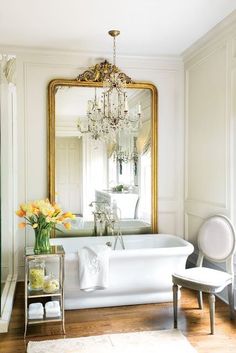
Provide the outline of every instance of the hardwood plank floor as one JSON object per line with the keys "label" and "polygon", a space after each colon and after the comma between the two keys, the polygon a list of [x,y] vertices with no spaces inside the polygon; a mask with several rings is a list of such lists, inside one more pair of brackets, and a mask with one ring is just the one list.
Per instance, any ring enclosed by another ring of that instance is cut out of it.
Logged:
{"label": "hardwood plank floor", "polygon": [[[88,309],[78,310],[66,311],[66,337],[75,337],[115,333],[151,330],[173,329],[173,320],[172,303],[164,303],[162,304],[154,304],[127,306],[111,308]],[[204,310],[197,309],[197,301],[195,293],[183,288],[180,302],[179,319],[179,328],[197,350],[200,353],[236,353],[236,321],[231,321],[229,318],[228,306],[220,300],[216,299],[216,324],[215,335],[209,335],[209,321],[208,302],[207,297],[204,297]],[[26,345],[29,340],[40,340],[62,338],[60,324],[50,324],[38,326],[29,326],[26,343],[23,338],[24,324],[24,311],[23,284],[19,283],[17,287],[12,317],[9,328],[9,332],[5,334],[0,334],[0,353],[24,353],[26,350]]]}

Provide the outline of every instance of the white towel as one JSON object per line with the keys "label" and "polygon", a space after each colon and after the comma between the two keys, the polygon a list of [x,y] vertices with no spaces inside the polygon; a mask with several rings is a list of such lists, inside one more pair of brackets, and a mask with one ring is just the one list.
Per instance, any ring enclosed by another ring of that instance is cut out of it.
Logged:
{"label": "white towel", "polygon": [[85,247],[78,251],[79,261],[79,277],[80,289],[84,291],[93,291],[99,289],[104,289],[108,287],[109,269],[109,254],[112,248],[105,245],[93,245],[95,246]]}
{"label": "white towel", "polygon": [[38,302],[39,303],[33,303],[29,304],[29,311],[43,311],[43,307],[42,303]]}
{"label": "white towel", "polygon": [[28,314],[28,318],[31,319],[42,319],[44,314],[44,309],[42,303],[31,303],[30,305],[29,303]]}
{"label": "white towel", "polygon": [[30,320],[34,320],[43,319],[44,317],[44,315],[42,314],[36,314],[28,313],[28,319]]}
{"label": "white towel", "polygon": [[45,305],[45,310],[51,309],[60,308],[59,301],[55,300],[53,301],[48,301]]}
{"label": "white towel", "polygon": [[59,310],[58,312],[48,313],[46,313],[46,318],[57,318],[61,316],[61,311]]}
{"label": "white towel", "polygon": [[50,301],[45,304],[45,313],[47,318],[56,317],[60,316],[61,314],[60,306],[58,301]]}

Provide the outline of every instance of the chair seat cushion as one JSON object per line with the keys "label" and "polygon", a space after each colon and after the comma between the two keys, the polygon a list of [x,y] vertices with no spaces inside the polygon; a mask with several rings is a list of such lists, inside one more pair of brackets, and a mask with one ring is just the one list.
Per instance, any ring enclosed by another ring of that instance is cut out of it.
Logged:
{"label": "chair seat cushion", "polygon": [[205,292],[209,292],[216,293],[221,291],[225,287],[232,282],[232,275],[225,272],[204,267],[195,267],[193,268],[187,269],[172,275],[173,283],[182,286],[198,290]]}

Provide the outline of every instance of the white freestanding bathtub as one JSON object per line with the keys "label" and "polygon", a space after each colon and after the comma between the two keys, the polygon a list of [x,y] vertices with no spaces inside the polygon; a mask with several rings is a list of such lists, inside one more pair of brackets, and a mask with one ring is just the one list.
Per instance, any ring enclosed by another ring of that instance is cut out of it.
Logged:
{"label": "white freestanding bathtub", "polygon": [[118,241],[116,250],[110,251],[109,266],[109,285],[107,289],[85,292],[80,290],[79,281],[79,271],[78,252],[82,247],[94,244],[103,244],[110,242],[114,244],[115,236],[106,236],[74,238],[57,238],[51,239],[51,243],[55,245],[63,245],[65,252],[65,309],[91,308],[137,304],[156,303],[172,301],[172,273],[185,268],[187,258],[193,251],[193,246],[189,243],[181,238],[176,236],[164,234],[147,234],[143,235],[129,235],[123,236],[125,250],[122,249]]}

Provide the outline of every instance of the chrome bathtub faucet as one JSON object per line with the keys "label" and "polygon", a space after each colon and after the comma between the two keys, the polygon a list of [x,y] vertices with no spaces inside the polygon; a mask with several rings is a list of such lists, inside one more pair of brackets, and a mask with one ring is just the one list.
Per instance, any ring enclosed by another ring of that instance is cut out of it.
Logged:
{"label": "chrome bathtub faucet", "polygon": [[[115,236],[114,247],[113,245],[113,250],[115,250],[117,245],[118,239],[123,250],[125,247],[120,226],[121,212],[120,208],[117,207],[116,203],[110,206],[108,202],[104,201],[94,201],[89,204],[90,207],[93,207],[95,205],[96,209],[92,212],[94,216],[94,236],[100,235],[101,236],[106,235],[110,232],[112,236]],[[112,247],[112,242],[107,242],[106,245]],[[115,225],[117,225],[117,232],[115,232]],[[118,217],[118,212],[119,214],[120,217]]]}
{"label": "chrome bathtub faucet", "polygon": [[95,206],[95,210],[93,211],[92,212],[94,216],[94,236],[101,235],[99,236],[108,235],[109,228],[111,228],[111,233],[113,228],[113,226],[111,216],[110,206],[108,202],[104,201],[93,201],[88,205],[91,207]]}

